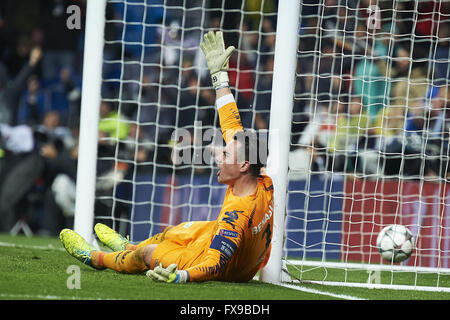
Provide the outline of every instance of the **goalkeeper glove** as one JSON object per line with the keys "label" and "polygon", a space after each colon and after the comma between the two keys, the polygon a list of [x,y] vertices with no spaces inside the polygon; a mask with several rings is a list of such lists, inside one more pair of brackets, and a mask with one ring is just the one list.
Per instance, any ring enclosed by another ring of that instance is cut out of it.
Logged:
{"label": "goalkeeper glove", "polygon": [[235,48],[234,46],[229,46],[226,50],[223,38],[223,34],[220,30],[215,33],[212,31],[210,31],[204,35],[204,40],[199,44],[205,56],[208,68],[209,68],[213,86],[216,90],[224,87],[228,87],[229,80],[227,71],[229,67],[229,59]]}
{"label": "goalkeeper glove", "polygon": [[178,270],[176,264],[172,264],[165,268],[162,266],[161,262],[160,265],[156,267],[152,270],[147,271],[146,275],[154,281],[158,282],[175,283],[183,283],[187,282],[188,276],[187,271],[183,270]]}

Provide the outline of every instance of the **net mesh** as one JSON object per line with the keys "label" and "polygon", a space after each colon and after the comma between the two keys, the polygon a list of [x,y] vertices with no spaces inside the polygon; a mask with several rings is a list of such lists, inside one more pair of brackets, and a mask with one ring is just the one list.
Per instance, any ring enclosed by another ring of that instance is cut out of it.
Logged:
{"label": "net mesh", "polygon": [[[296,82],[290,161],[290,182],[286,226],[285,257],[294,259],[332,262],[381,264],[390,266],[390,270],[396,270],[397,266],[412,266],[414,273],[422,267],[438,268],[438,273],[449,267],[450,217],[448,210],[449,110],[449,71],[450,3],[446,1],[375,1],[327,0],[318,2],[304,0],[302,4],[297,57]],[[403,224],[413,233],[416,248],[411,257],[403,262],[393,264],[382,259],[376,247],[376,239],[381,229],[390,224]],[[358,280],[350,280],[346,272],[338,281],[367,281],[367,274]],[[405,283],[417,286],[417,275]],[[319,279],[333,280],[333,277],[320,274]],[[300,277],[310,274],[300,270]]]}
{"label": "net mesh", "polygon": [[246,1],[166,0],[109,0],[107,4],[104,54],[99,150],[97,167],[96,218],[131,236],[131,241],[140,241],[162,230],[166,226],[186,221],[215,219],[219,213],[226,188],[217,182],[215,164],[208,158],[206,150],[211,143],[209,132],[220,128],[215,107],[215,96],[206,62],[199,47],[203,35],[210,30],[223,30],[226,46],[234,45],[237,49],[230,60],[229,76],[231,88],[240,111],[244,127],[264,130],[268,128],[275,38],[276,1]]}
{"label": "net mesh", "polygon": [[[350,265],[355,262],[390,266],[391,275],[386,283],[392,283],[397,267],[413,267],[414,276],[404,282],[410,285],[419,283],[420,268],[438,268],[436,287],[441,286],[450,261],[450,217],[447,212],[448,130],[450,9],[447,1],[302,0],[299,21],[295,89],[289,159],[288,201],[283,250],[285,259],[300,261],[304,266],[290,269],[291,277],[336,281],[367,281],[367,274],[358,280],[350,280]],[[230,83],[245,127],[260,130],[269,129],[271,95],[276,33],[277,1],[161,0],[108,0],[106,16],[99,154],[97,169],[96,219],[111,225],[136,242],[163,230],[165,226],[189,220],[215,219],[220,210],[226,187],[217,183],[214,163],[205,158],[205,151],[211,142],[205,132],[219,127],[214,94],[205,61],[199,47],[202,35],[210,30],[223,30],[226,44],[237,48],[230,61]],[[385,226],[393,223],[406,225],[414,236],[415,250],[408,260],[395,265],[381,259],[375,244],[378,233]],[[304,268],[308,261],[340,263],[341,276],[332,277],[330,269]],[[181,144],[174,132],[189,133],[190,140]],[[177,162],[173,152],[183,157],[184,161]]]}

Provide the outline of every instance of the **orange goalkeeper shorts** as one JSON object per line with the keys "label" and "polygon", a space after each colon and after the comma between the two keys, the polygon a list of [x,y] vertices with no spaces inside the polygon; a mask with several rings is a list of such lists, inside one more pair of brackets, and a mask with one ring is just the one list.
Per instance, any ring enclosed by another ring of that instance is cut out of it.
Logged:
{"label": "orange goalkeeper shorts", "polygon": [[209,247],[212,239],[215,233],[216,225],[216,221],[193,221],[179,224],[168,230],[165,235],[165,239],[157,245],[152,255],[151,267],[153,268],[161,263],[166,267],[173,263],[177,264],[179,269],[186,269],[198,263]]}

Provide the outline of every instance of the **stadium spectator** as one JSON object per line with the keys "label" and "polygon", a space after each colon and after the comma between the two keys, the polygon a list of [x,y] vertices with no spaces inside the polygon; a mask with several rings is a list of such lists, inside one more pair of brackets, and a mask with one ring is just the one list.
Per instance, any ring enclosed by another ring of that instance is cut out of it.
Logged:
{"label": "stadium spectator", "polygon": [[381,72],[389,75],[390,81],[390,105],[400,106],[404,106],[408,108],[412,108],[423,105],[422,104],[428,88],[429,80],[427,74],[427,68],[420,64],[413,62],[410,56],[410,51],[404,47],[399,47],[392,60],[394,61],[393,66],[387,66],[386,61],[380,61],[379,65]]}
{"label": "stadium spectator", "polygon": [[404,139],[407,107],[404,105],[393,104],[386,107],[383,111],[378,114],[374,124],[374,149],[378,151],[380,155],[380,163],[378,173],[381,173],[387,176],[394,176],[399,174],[401,162],[400,155],[402,151],[401,147]]}
{"label": "stadium spectator", "polygon": [[328,147],[335,134],[337,122],[336,124],[337,115],[342,112],[342,106],[343,105],[336,101],[328,106],[324,104],[316,104],[315,106],[311,106],[311,116],[308,123],[304,129],[297,143],[301,150],[296,152],[301,158],[305,158],[303,154],[305,152],[309,155],[310,159],[306,165],[312,164],[310,170],[314,172],[323,172],[331,169],[332,162],[328,160],[332,160],[328,158]]}
{"label": "stadium spectator", "polygon": [[449,95],[450,91],[448,86],[436,87],[431,85],[422,108],[418,109],[408,115],[406,126],[408,137],[406,147],[411,155],[416,156],[415,166],[411,174],[417,176],[421,175],[446,178],[448,168],[444,165],[448,162],[448,140],[450,125],[449,121],[450,112]]}
{"label": "stadium spectator", "polygon": [[[367,157],[363,158],[367,153],[370,148],[369,137],[372,135],[369,118],[366,111],[362,105],[361,97],[353,96],[350,100],[346,111],[343,107],[337,107],[337,124],[335,133],[332,136],[328,145],[328,156],[331,160],[332,164],[331,170],[334,172],[366,172],[372,168],[373,164],[369,162]],[[335,102],[339,104],[341,102]]]}
{"label": "stadium spectator", "polygon": [[[28,62],[22,68],[17,76],[9,82],[0,83],[0,123],[2,127],[0,139],[0,146],[2,153],[0,171],[0,229],[8,232],[11,228],[15,218],[15,206],[21,198],[31,187],[40,170],[41,162],[35,159],[36,155],[33,153],[34,141],[31,128],[26,126],[17,126],[17,111],[19,107],[20,99],[26,87],[29,78],[35,69],[42,56],[42,50],[36,47],[31,50]],[[22,179],[16,179],[17,175],[27,178],[27,182]],[[10,194],[11,189],[15,191],[14,195]],[[6,76],[1,79],[6,81]]]}
{"label": "stadium spectator", "polygon": [[114,110],[110,102],[102,101],[100,106],[100,110],[99,133],[100,143],[104,143],[115,144],[115,141],[123,139],[127,137],[129,129],[129,126],[127,122],[125,122],[126,119],[116,110]]}
{"label": "stadium spectator", "polygon": [[447,174],[448,152],[448,131],[450,127],[448,120],[449,116],[448,90],[447,86],[439,87],[430,86],[422,104],[412,108],[407,109],[401,106],[392,106],[386,110],[390,113],[385,114],[381,128],[385,134],[384,139],[380,144],[380,148],[383,172],[387,176],[405,175],[418,179],[422,176],[438,179],[445,178]]}
{"label": "stadium spectator", "polygon": [[[49,141],[54,143],[56,142],[55,146],[61,149],[66,148],[72,148],[75,143],[75,139],[73,135],[73,131],[76,127],[68,127],[63,125],[61,121],[61,117],[59,113],[54,110],[46,112],[40,125],[34,127],[35,135],[38,134],[43,137],[41,141],[45,142]],[[60,142],[62,145],[59,147]]]}
{"label": "stadium spectator", "polygon": [[102,101],[100,105],[100,117],[98,129],[99,131],[98,158],[110,158],[110,160],[97,161],[97,173],[98,177],[97,188],[99,190],[110,190],[119,179],[123,178],[127,170],[127,165],[123,162],[117,162],[113,160],[116,153],[116,147],[120,140],[126,139],[129,133],[129,124],[123,115],[113,108],[112,104],[107,101]]}
{"label": "stadium spectator", "polygon": [[133,157],[131,158],[136,158],[136,162],[144,162],[150,160],[150,152],[154,150],[154,141],[147,137],[144,130],[142,130],[142,126],[135,124],[131,124],[128,137],[126,140],[128,143],[126,149],[130,152]]}
{"label": "stadium spectator", "polygon": [[[381,155],[380,168],[381,172],[388,176],[395,176],[400,174],[402,148],[404,139],[404,133],[406,122],[406,114],[413,114],[423,109],[424,98],[428,89],[429,80],[426,73],[426,70],[422,64],[415,63],[411,57],[411,53],[407,47],[398,45],[395,49],[392,57],[392,64],[389,60],[377,62],[382,74],[385,73],[389,76],[390,85],[389,98],[390,103],[377,115],[374,125],[377,138],[376,139],[375,146]],[[410,174],[410,169],[412,173],[416,163],[415,159],[405,159],[404,174]],[[406,153],[411,150],[407,146]]]}
{"label": "stadium spectator", "polygon": [[352,94],[362,96],[363,105],[366,109],[372,123],[380,111],[389,103],[388,98],[388,77],[385,70],[380,66],[379,62],[385,60],[389,53],[389,49],[383,40],[383,33],[377,30],[372,42],[367,34],[365,24],[359,24],[357,34],[360,41],[367,41],[367,45],[365,49],[366,53],[356,63],[352,81]]}
{"label": "stadium spectator", "polygon": [[37,66],[42,56],[42,50],[35,46],[30,53],[29,60],[22,68],[17,76],[10,82],[4,83],[0,83],[0,123],[6,123],[12,125],[17,124],[17,111],[19,107],[20,99],[26,87],[29,78]]}
{"label": "stadium spectator", "polygon": [[[7,131],[2,129],[2,136],[7,142],[5,149],[6,161],[1,173],[2,174],[0,196],[0,222],[2,231],[9,231],[17,218],[27,220],[34,232],[46,227],[48,221],[46,217],[46,205],[43,200],[45,194],[50,190],[57,175],[64,174],[74,177],[76,168],[69,160],[67,155],[68,151],[75,147],[76,140],[69,129],[59,125],[59,114],[53,110],[46,113],[41,124],[33,127],[25,125],[12,127]],[[27,215],[30,207],[33,214]],[[5,129],[6,125],[1,128]]]}
{"label": "stadium spectator", "polygon": [[66,65],[68,66],[62,66],[59,70],[58,81],[51,84],[47,85],[47,91],[50,97],[49,109],[57,111],[60,115],[60,120],[62,124],[69,126],[75,125],[79,122],[81,98],[81,86],[79,83],[78,77],[75,73],[72,66]]}
{"label": "stadium spectator", "polygon": [[0,232],[9,232],[18,219],[27,218],[28,208],[28,202],[26,198],[27,193],[32,189],[43,168],[43,162],[35,148],[35,142],[32,129],[28,126],[24,125],[16,126],[10,126],[6,124],[0,124],[0,139],[2,143],[3,158],[0,168]]}
{"label": "stadium spectator", "polygon": [[16,39],[14,50],[10,50],[13,52],[6,52],[4,60],[6,64],[8,72],[11,77],[16,77],[19,73],[23,66],[28,62],[29,58],[32,48],[32,43],[29,35],[25,33],[21,33]]}
{"label": "stadium spectator", "polygon": [[438,37],[436,47],[436,53],[434,57],[431,57],[431,59],[435,59],[434,76],[434,84],[438,85],[446,83],[450,80],[450,21],[440,22],[438,29]]}
{"label": "stadium spectator", "polygon": [[46,106],[45,103],[45,94],[42,88],[40,80],[37,75],[33,74],[28,80],[27,88],[22,97],[19,108],[17,114],[17,124],[27,124],[32,126],[40,123],[43,119]]}
{"label": "stadium spectator", "polygon": [[60,229],[73,224],[73,220],[75,201],[75,185],[77,168],[78,152],[78,126],[68,128],[60,125],[60,117],[58,112],[54,111],[47,112],[41,125],[38,129],[40,136],[40,155],[44,160],[44,166],[41,176],[43,186],[42,195],[42,220],[37,227],[37,233],[42,235],[56,236]]}

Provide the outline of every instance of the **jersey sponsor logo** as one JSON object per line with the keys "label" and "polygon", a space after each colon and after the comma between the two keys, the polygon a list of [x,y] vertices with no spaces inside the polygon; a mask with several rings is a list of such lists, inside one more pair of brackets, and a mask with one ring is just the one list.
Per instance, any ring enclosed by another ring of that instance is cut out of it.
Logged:
{"label": "jersey sponsor logo", "polygon": [[194,224],[194,222],[189,222],[185,224],[184,227],[184,228],[188,228]]}
{"label": "jersey sponsor logo", "polygon": [[264,226],[271,218],[273,214],[273,201],[272,199],[269,205],[269,209],[267,213],[265,213],[265,214],[261,221],[255,226],[251,228],[251,231],[253,235],[257,234],[262,231]]}
{"label": "jersey sponsor logo", "polygon": [[220,235],[225,237],[236,238],[238,237],[238,233],[235,231],[225,229],[221,229],[219,232],[219,236]]}
{"label": "jersey sponsor logo", "polygon": [[236,249],[236,244],[232,241],[220,235],[216,235],[213,239],[212,243],[211,241],[210,249],[214,249],[219,251],[220,253],[224,254],[227,259],[227,260],[231,258],[233,254]]}
{"label": "jersey sponsor logo", "polygon": [[234,210],[232,211],[228,211],[224,213],[225,217],[221,219],[230,225],[234,230],[235,228],[235,222],[238,218],[238,213],[241,213],[245,211],[240,211]]}

